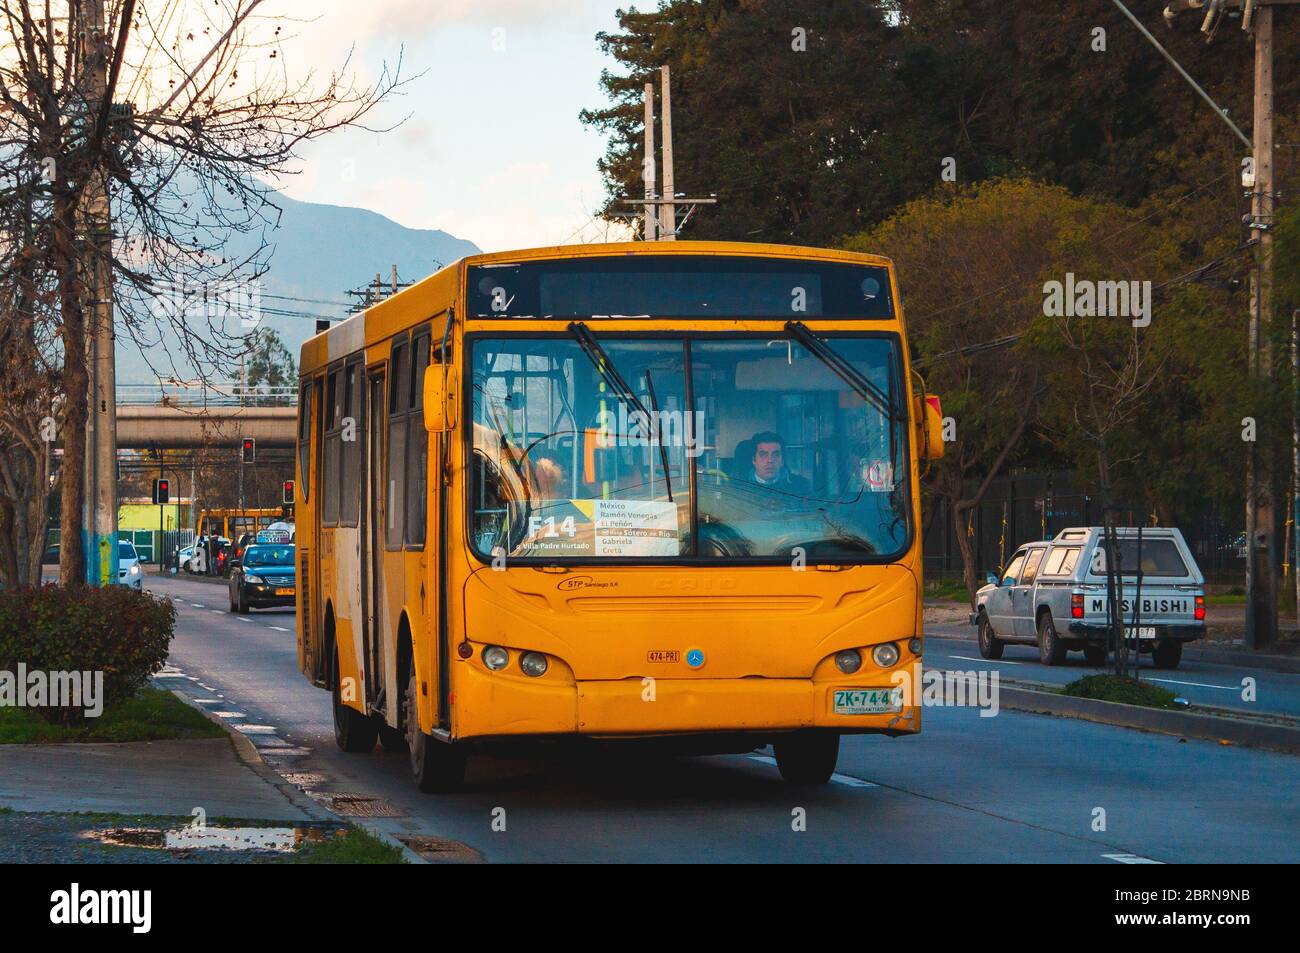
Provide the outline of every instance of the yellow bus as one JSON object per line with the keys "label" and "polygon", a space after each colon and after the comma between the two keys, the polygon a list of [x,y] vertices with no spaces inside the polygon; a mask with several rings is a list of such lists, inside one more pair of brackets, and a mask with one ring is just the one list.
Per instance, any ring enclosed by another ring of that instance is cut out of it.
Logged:
{"label": "yellow bus", "polygon": [[299,668],[332,695],[337,743],[347,751],[406,750],[421,790],[452,790],[463,783],[467,757],[523,742],[646,740],[678,751],[748,752],[771,743],[781,776],[798,784],[824,783],[833,773],[841,734],[919,732],[921,711],[895,687],[894,675],[920,660],[922,572],[918,462],[941,453],[939,408],[912,372],[894,269],[887,259],[839,251],[770,245],[681,241],[556,247],[467,257],[310,339],[302,347],[296,490]]}

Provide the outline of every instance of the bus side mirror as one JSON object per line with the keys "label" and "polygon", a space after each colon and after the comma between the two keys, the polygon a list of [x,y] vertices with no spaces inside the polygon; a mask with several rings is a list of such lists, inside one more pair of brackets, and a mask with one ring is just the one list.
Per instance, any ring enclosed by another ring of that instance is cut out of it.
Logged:
{"label": "bus side mirror", "polygon": [[918,396],[914,398],[914,419],[919,459],[932,461],[942,459],[944,455],[943,426],[943,417],[939,398],[935,395],[928,395],[924,397]]}
{"label": "bus side mirror", "polygon": [[423,390],[423,409],[425,428],[430,433],[446,432],[455,426],[457,402],[455,372],[453,368],[437,364],[429,366],[424,375]]}

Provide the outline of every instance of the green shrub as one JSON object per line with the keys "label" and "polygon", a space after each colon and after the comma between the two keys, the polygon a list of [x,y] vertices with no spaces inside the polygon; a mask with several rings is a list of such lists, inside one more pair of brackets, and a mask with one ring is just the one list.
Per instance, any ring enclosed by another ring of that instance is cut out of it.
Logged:
{"label": "green shrub", "polygon": [[[103,705],[105,709],[136,694],[165,663],[175,624],[176,612],[170,600],[122,586],[64,588],[52,585],[38,588],[0,590],[0,672],[13,672],[16,679],[20,662],[30,671],[103,672]],[[84,721],[83,707],[47,707],[34,709],[51,724],[76,725]]]}
{"label": "green shrub", "polygon": [[1179,707],[1174,704],[1175,694],[1159,686],[1129,678],[1106,674],[1085,676],[1065,686],[1064,694],[1077,697],[1089,698],[1155,708],[1171,709]]}

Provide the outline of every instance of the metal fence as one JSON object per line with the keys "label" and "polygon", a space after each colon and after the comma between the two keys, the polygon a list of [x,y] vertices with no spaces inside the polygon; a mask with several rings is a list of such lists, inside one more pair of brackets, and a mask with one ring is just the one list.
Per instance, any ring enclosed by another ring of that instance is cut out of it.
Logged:
{"label": "metal fence", "polygon": [[[975,554],[978,577],[1000,570],[1018,546],[1034,540],[1049,539],[1066,527],[1102,525],[1103,503],[1077,488],[1074,476],[1068,472],[1018,472],[996,479],[979,505],[966,514],[965,525],[956,526],[949,505],[938,503],[924,540],[926,574],[932,578],[960,576],[962,564],[955,533],[966,532]],[[1232,508],[1206,505],[1178,525],[1208,581],[1226,586],[1245,582],[1244,505]],[[1150,514],[1132,513],[1118,521],[1123,525],[1151,524]]]}
{"label": "metal fence", "polygon": [[297,401],[297,392],[294,386],[277,387],[243,386],[236,384],[181,384],[160,383],[156,384],[117,384],[117,402],[122,405],[218,406],[294,406]]}

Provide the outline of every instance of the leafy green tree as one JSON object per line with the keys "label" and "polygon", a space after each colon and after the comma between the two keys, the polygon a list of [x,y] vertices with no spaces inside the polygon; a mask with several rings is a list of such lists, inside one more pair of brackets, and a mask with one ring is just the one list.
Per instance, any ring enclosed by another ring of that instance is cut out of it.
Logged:
{"label": "leafy green tree", "polygon": [[[294,388],[298,377],[296,360],[273,329],[263,327],[256,330],[248,337],[247,363],[245,374],[245,385],[250,391],[268,394],[284,388]],[[253,398],[260,401],[264,398]]]}
{"label": "leafy green tree", "polygon": [[613,106],[582,112],[583,121],[611,134],[602,163],[613,211],[615,200],[642,196],[643,88],[663,64],[671,65],[676,188],[693,194],[717,192],[720,205],[702,210],[683,230],[682,237],[829,245],[856,223],[881,219],[931,173],[924,152],[911,156],[919,139],[909,133],[911,119],[896,107],[904,93],[891,66],[900,36],[876,3],[826,3],[815,0],[669,0],[653,13],[620,12],[620,32],[597,35],[600,43],[623,67],[622,73],[603,72],[601,83]]}

